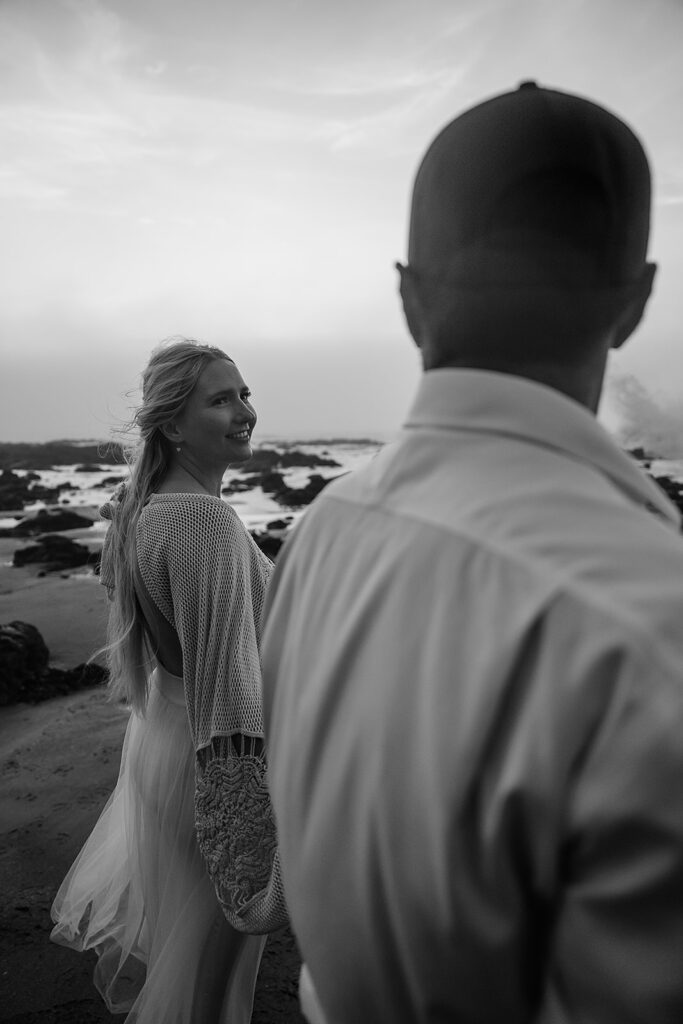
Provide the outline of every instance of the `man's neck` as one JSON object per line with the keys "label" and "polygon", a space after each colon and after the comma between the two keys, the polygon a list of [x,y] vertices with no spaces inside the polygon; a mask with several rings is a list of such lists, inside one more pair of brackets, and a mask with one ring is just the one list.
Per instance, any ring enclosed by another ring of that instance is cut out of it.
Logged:
{"label": "man's neck", "polygon": [[601,366],[562,366],[531,362],[510,362],[496,360],[459,359],[455,358],[424,366],[425,371],[444,368],[471,369],[507,374],[534,381],[551,388],[567,396],[586,408],[595,415],[599,407],[605,368],[604,362]]}

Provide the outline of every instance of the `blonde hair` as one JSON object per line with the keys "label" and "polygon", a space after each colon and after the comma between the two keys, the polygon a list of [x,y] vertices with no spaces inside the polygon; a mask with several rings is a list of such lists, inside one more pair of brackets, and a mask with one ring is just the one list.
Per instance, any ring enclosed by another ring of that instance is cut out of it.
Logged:
{"label": "blonde hair", "polygon": [[108,570],[115,582],[110,609],[105,652],[109,670],[109,688],[112,699],[127,701],[138,713],[145,713],[153,655],[141,610],[135,592],[136,526],[141,512],[151,495],[163,480],[169,468],[172,454],[172,443],[164,436],[162,428],[181,414],[203,371],[210,362],[220,359],[233,362],[222,350],[184,338],[173,338],[156,348],[142,374],[142,401],[126,430],[138,430],[138,441],[123,450],[130,469],[130,476],[114,505],[107,541]]}

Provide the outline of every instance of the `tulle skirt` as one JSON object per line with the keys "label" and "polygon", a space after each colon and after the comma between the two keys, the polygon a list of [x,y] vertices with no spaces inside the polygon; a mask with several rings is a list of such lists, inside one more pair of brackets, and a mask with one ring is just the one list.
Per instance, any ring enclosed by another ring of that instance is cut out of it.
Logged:
{"label": "tulle skirt", "polygon": [[128,1013],[127,1024],[249,1024],[257,974],[266,936],[248,936],[237,932],[225,921],[196,843],[194,828],[194,755],[183,694],[182,680],[157,668],[152,677],[149,702],[144,718],[132,713],[125,736],[118,782],[88,840],[61,885],[52,908],[53,941],[79,950],[92,949],[99,955],[94,981],[111,1013]]}

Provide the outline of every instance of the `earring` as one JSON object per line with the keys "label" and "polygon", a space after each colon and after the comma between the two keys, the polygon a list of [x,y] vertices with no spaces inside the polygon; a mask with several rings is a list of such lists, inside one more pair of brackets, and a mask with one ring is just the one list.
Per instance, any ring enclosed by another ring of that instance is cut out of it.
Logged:
{"label": "earring", "polygon": [[181,447],[179,444],[175,449],[177,453],[180,453],[181,451]]}

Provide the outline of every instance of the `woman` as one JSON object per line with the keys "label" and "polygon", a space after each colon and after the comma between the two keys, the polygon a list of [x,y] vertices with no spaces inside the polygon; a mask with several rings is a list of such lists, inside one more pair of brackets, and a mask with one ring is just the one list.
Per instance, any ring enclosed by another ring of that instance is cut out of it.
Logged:
{"label": "woman", "polygon": [[102,512],[111,522],[103,551],[101,577],[111,596],[108,654],[112,695],[131,704],[118,783],[100,819],[62,885],[53,906],[53,941],[98,953],[95,981],[111,1012],[129,1012],[128,1022],[151,1024],[246,1024],[250,1019],[256,978],[265,940],[260,933],[286,923],[274,829],[266,788],[258,649],[260,611],[272,566],[219,493],[226,466],[249,459],[256,416],[248,390],[234,362],[218,349],[184,340],[156,349],[143,375],[143,401],[134,418],[142,439],[127,484]]}

